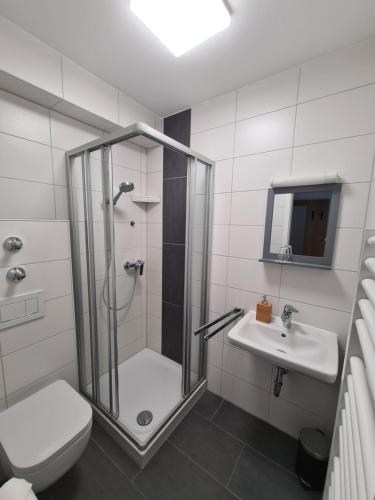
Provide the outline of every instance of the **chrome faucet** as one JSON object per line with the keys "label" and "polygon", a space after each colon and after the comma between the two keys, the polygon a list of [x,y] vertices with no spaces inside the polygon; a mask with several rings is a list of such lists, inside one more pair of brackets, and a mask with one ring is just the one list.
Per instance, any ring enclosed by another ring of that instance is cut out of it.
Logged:
{"label": "chrome faucet", "polygon": [[288,304],[286,304],[281,315],[281,319],[284,327],[289,330],[290,328],[291,330],[292,313],[296,313],[300,312],[293,306]]}
{"label": "chrome faucet", "polygon": [[124,265],[124,269],[127,270],[129,270],[134,269],[137,273],[139,269],[139,273],[142,277],[144,268],[145,262],[142,260],[139,259],[135,261],[126,261]]}

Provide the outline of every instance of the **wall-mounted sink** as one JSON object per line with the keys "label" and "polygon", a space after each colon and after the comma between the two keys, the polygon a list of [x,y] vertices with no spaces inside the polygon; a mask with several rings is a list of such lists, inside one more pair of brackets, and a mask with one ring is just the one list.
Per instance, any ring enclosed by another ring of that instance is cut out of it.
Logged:
{"label": "wall-mounted sink", "polygon": [[286,370],[296,371],[323,381],[333,383],[337,377],[338,369],[338,343],[337,334],[294,321],[290,330],[286,329],[278,317],[272,317],[271,323],[267,324],[256,321],[255,311],[250,311],[229,331],[228,336],[231,343],[270,360],[273,364]]}

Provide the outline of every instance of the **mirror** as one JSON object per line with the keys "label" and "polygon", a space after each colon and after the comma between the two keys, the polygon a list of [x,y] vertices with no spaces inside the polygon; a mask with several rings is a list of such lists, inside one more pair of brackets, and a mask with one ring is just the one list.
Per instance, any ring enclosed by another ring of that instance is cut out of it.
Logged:
{"label": "mirror", "polygon": [[260,261],[278,262],[282,263],[329,269],[331,266],[341,188],[341,184],[324,184],[320,185],[284,187],[269,189],[268,196],[263,257]]}

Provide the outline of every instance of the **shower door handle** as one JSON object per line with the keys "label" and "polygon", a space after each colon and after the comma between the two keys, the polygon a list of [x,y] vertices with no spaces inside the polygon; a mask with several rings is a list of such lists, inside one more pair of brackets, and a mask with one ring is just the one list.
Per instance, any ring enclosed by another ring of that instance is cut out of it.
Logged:
{"label": "shower door handle", "polygon": [[215,325],[221,323],[225,320],[227,320],[212,332],[206,334],[203,338],[204,342],[206,342],[225,328],[238,319],[244,317],[244,309],[240,308],[234,308],[234,309],[214,320],[202,326],[198,329],[194,331],[194,335],[198,335],[203,333],[210,328]]}

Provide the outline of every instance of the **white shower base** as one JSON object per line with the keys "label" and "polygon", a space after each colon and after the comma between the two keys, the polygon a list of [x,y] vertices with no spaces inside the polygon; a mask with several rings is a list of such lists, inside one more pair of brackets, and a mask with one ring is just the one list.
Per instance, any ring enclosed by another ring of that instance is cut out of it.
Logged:
{"label": "white shower base", "polygon": [[[182,400],[181,392],[182,376],[182,366],[160,354],[149,349],[145,348],[118,366],[119,388],[119,416],[118,421],[139,445],[144,446],[153,433],[167,420]],[[108,373],[100,376],[100,396],[103,403],[108,405],[109,397]],[[153,421],[145,427],[138,425],[136,419],[138,414],[145,409],[153,413]]]}

